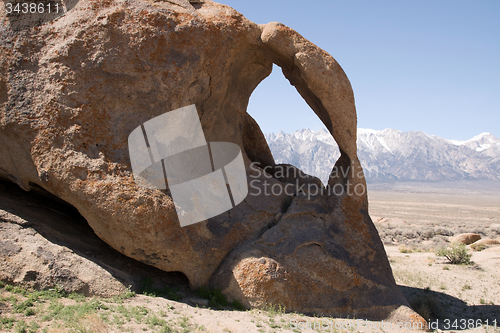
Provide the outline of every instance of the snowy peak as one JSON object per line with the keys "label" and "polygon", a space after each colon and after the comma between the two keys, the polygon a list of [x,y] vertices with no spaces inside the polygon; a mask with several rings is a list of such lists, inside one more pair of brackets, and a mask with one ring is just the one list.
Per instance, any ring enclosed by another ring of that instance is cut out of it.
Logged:
{"label": "snowy peak", "polygon": [[484,132],[476,136],[471,139],[466,141],[467,143],[476,142],[483,143],[494,143],[500,141],[500,140],[490,133],[488,132]]}
{"label": "snowy peak", "polygon": [[489,133],[483,133],[467,141],[465,145],[470,148],[480,152],[487,150],[491,148],[500,147],[500,139],[496,138],[496,137]]}
{"label": "snowy peak", "polygon": [[448,140],[453,144],[457,146],[465,146],[478,152],[482,152],[490,149],[500,149],[500,140],[490,133],[484,132],[466,141]]}
{"label": "snowy peak", "polygon": [[[430,181],[472,179],[481,179],[500,180],[500,140],[489,133],[483,133],[466,141],[448,140],[419,131],[404,132],[394,129],[375,130],[359,128],[357,135],[358,156],[364,168],[368,181],[409,180]],[[333,165],[340,155],[336,142],[326,129],[315,131],[308,129],[304,129],[290,134],[280,132],[276,134],[271,133],[265,135],[277,163],[290,163],[300,168],[305,172],[316,176],[326,182]]]}

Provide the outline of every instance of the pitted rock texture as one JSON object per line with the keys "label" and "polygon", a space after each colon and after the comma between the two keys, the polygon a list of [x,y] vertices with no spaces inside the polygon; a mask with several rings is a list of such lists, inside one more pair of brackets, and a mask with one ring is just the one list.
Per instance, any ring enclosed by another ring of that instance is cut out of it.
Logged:
{"label": "pitted rock texture", "polygon": [[[67,15],[43,25],[15,32],[6,18],[2,19],[0,58],[0,174],[28,190],[34,183],[77,208],[98,236],[121,253],[166,271],[178,271],[185,274],[193,287],[208,285],[221,288],[229,296],[249,306],[283,303],[288,310],[360,317],[385,318],[399,314],[406,318],[422,319],[411,311],[396,285],[382,244],[368,214],[366,192],[357,190],[367,188],[356,152],[356,114],[352,89],[348,79],[335,59],[288,27],[278,23],[257,25],[229,7],[208,1],[202,3],[126,0],[82,0]],[[146,121],[164,113],[191,104],[196,104],[207,142],[234,142],[242,148],[250,187],[248,197],[235,208],[207,221],[181,228],[168,191],[142,189],[134,183],[128,152],[127,137],[132,130]],[[323,193],[309,198],[303,194],[269,193],[269,188],[293,183],[289,176],[273,178],[264,168],[272,174],[277,167],[258,125],[246,112],[249,97],[257,85],[271,73],[273,63],[280,66],[285,76],[328,128],[339,145],[341,154],[328,187],[335,188],[337,194]]]}
{"label": "pitted rock texture", "polygon": [[96,236],[81,215],[73,208],[55,198],[51,198],[43,191],[37,188],[29,192],[24,191],[11,182],[0,181],[0,280],[19,285],[41,289],[53,288],[56,286],[67,293],[78,292],[89,296],[94,295],[106,297],[115,296],[126,292],[128,287],[135,291],[141,291],[145,280],[157,285],[176,285],[182,287],[187,284],[180,274],[168,273],[129,258],[111,248]]}

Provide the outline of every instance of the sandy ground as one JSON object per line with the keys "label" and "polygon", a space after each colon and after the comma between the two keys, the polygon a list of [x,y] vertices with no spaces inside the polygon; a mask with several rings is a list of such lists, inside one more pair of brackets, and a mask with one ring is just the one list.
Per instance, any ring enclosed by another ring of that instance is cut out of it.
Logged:
{"label": "sandy ground", "polygon": [[[431,299],[435,305],[435,310],[439,316],[440,328],[445,330],[447,318],[451,324],[456,320],[480,320],[484,323],[487,319],[491,323],[496,319],[500,324],[500,246],[492,247],[480,252],[474,252],[472,257],[473,265],[455,265],[447,264],[443,258],[438,257],[433,253],[425,252],[401,253],[397,246],[385,246],[396,281],[411,305],[420,298]],[[450,326],[450,330],[455,330]]]}
{"label": "sandy ground", "polygon": [[[500,332],[500,298],[500,246],[490,248],[480,252],[473,252],[474,265],[468,266],[446,264],[444,260],[429,252],[401,253],[397,246],[385,246],[397,282],[410,303],[422,298],[433,300],[440,318],[431,320],[431,324],[440,331],[461,331],[460,326],[468,328],[466,332]],[[198,308],[185,304],[162,299],[139,296],[128,301],[131,306],[140,305],[159,310],[169,308],[167,315],[174,323],[183,317],[188,317],[190,322],[198,326],[199,331],[214,332],[370,332],[407,332],[412,330],[391,328],[385,322],[386,328],[377,329],[381,323],[340,319],[310,317],[296,314],[283,314],[267,311],[256,310],[240,312],[236,311],[220,311]],[[316,329],[307,329],[307,325],[316,325]]]}

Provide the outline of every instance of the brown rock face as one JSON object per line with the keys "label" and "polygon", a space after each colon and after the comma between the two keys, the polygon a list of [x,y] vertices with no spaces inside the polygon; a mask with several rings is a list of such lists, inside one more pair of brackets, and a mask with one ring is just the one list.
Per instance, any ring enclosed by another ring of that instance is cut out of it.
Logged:
{"label": "brown rock face", "polygon": [[474,244],[479,245],[491,246],[498,245],[500,244],[500,239],[491,239],[485,238],[487,239],[481,239],[475,242],[474,243]]}
{"label": "brown rock face", "polygon": [[141,281],[149,280],[158,285],[178,284],[181,288],[185,285],[185,281],[180,274],[164,272],[125,256],[111,248],[96,236],[86,222],[75,209],[53,198],[48,198],[46,193],[37,188],[27,193],[12,183],[0,180],[0,281],[8,282],[41,289],[57,287],[68,293],[77,292],[90,296],[95,295],[107,297],[123,294],[130,285],[138,292],[142,289]]}
{"label": "brown rock face", "polygon": [[[421,321],[420,317],[407,308],[407,303],[395,284],[384,249],[367,211],[366,185],[356,151],[356,114],[351,86],[339,64],[329,55],[291,29],[278,23],[257,26],[229,7],[211,2],[193,4],[183,1],[170,2],[81,0],[66,16],[33,28],[16,32],[8,18],[3,18],[0,53],[0,174],[27,189],[36,184],[76,207],[99,237],[121,253],[166,271],[178,271],[185,274],[193,287],[204,285],[221,288],[226,295],[249,306],[273,303],[285,305],[288,310],[379,319],[392,318]],[[169,192],[140,188],[134,183],[126,140],[131,131],[148,120],[164,113],[191,104],[196,104],[207,142],[233,142],[240,146],[244,156],[249,184],[249,196],[232,210],[203,222],[181,228]],[[257,85],[270,74],[273,62],[280,66],[284,74],[331,132],[343,153],[333,168],[329,187],[320,189],[315,179],[300,182],[303,191],[276,191],[293,182],[294,176],[272,176],[278,169],[258,125],[246,112],[249,97]]]}
{"label": "brown rock face", "polygon": [[465,233],[452,237],[450,240],[451,243],[457,243],[462,244],[469,245],[481,239],[481,235],[473,233]]}

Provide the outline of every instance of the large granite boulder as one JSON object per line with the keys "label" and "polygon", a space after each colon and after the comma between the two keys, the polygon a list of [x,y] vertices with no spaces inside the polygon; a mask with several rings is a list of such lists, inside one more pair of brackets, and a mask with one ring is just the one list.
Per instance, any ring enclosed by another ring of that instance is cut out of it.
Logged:
{"label": "large granite boulder", "polygon": [[[76,207],[99,237],[121,253],[166,271],[185,273],[192,287],[204,286],[219,287],[230,299],[237,299],[248,306],[283,304],[287,310],[371,319],[395,318],[418,321],[423,319],[407,308],[408,304],[396,286],[384,249],[368,213],[366,186],[356,150],[356,114],[352,89],[347,77],[335,59],[291,29],[279,23],[257,25],[229,7],[211,1],[81,0],[70,12],[54,20],[20,27],[13,17],[2,17],[0,56],[0,174],[27,190],[37,185]],[[207,142],[231,142],[241,146],[249,184],[249,194],[243,202],[225,213],[193,225],[181,228],[169,190],[142,189],[134,181],[127,143],[128,135],[141,124],[166,112],[195,103]],[[311,177],[312,188],[302,178],[293,193],[277,190],[293,183],[294,175],[271,176],[280,171],[273,158],[258,125],[246,112],[249,97],[258,84],[271,73],[273,63],[280,66],[285,76],[328,128],[340,147],[341,156],[334,166],[329,184],[324,189]]]}
{"label": "large granite boulder", "polygon": [[68,293],[77,292],[90,296],[112,297],[122,294],[130,287],[135,291],[142,291],[146,282],[159,286],[175,285],[185,292],[187,279],[179,273],[168,273],[125,256],[115,250],[98,238],[83,218],[75,209],[40,189],[35,187],[29,192],[24,191],[11,182],[0,181],[0,281],[40,289],[46,289],[56,287]]}
{"label": "large granite boulder", "polygon": [[476,242],[481,239],[481,235],[480,234],[470,233],[463,233],[465,234],[460,234],[453,237],[450,240],[451,243],[456,243],[460,244],[469,245]]}

